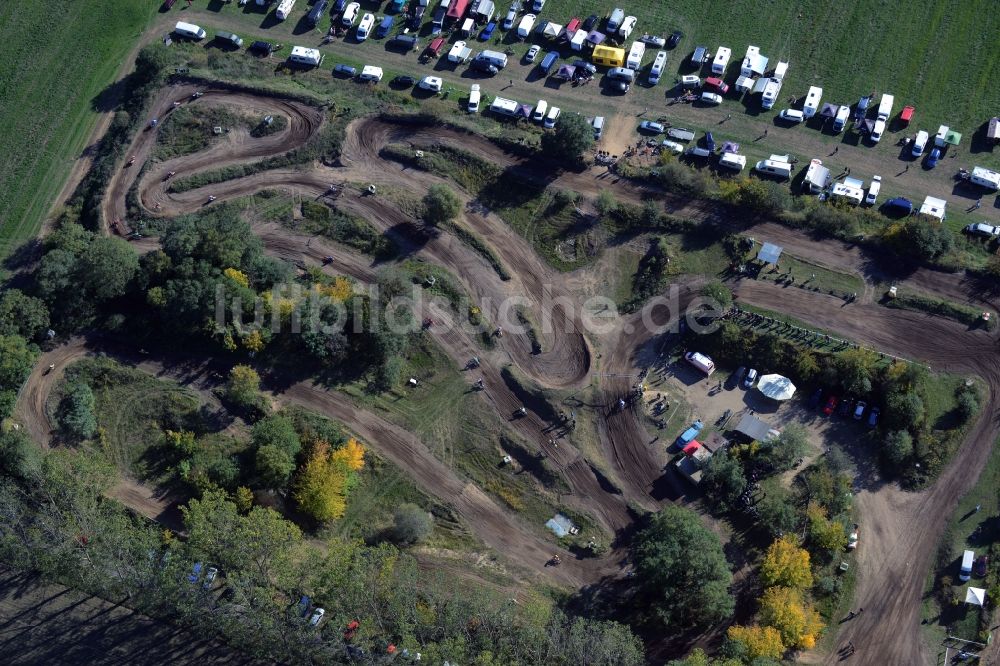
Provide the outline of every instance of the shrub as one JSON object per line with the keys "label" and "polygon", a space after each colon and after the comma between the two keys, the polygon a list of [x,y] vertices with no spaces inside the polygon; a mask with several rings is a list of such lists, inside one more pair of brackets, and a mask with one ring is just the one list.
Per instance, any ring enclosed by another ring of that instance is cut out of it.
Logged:
{"label": "shrub", "polygon": [[398,506],[394,513],[393,537],[396,542],[402,544],[413,544],[424,540],[433,531],[433,520],[428,512],[411,503],[406,503]]}

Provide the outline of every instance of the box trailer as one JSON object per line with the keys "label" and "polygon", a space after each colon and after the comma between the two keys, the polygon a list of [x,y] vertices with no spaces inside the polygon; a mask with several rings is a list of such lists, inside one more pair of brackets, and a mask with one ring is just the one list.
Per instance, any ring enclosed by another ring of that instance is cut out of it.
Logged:
{"label": "box trailer", "polygon": [[323,56],[318,49],[299,46],[293,46],[291,53],[289,56],[289,61],[299,64],[310,66],[318,66],[322,63]]}
{"label": "box trailer", "polygon": [[713,74],[722,75],[724,74],[729,62],[731,54],[731,48],[720,46],[717,51],[713,60],[711,68]]}
{"label": "box trailer", "polygon": [[645,52],[645,43],[636,41],[631,46],[626,59],[626,67],[630,69],[637,70],[641,67],[641,63]]}
{"label": "box trailer", "polygon": [[803,104],[803,116],[808,119],[813,117],[816,113],[819,107],[823,92],[823,89],[819,87],[811,86],[808,91]]}
{"label": "box trailer", "polygon": [[687,352],[684,356],[685,361],[699,370],[709,377],[715,370],[715,365],[711,358],[698,352]]}
{"label": "box trailer", "polygon": [[206,33],[204,29],[194,24],[178,21],[175,26],[174,31],[177,34],[181,36],[197,40],[204,39],[206,35]]}
{"label": "box trailer", "polygon": [[276,18],[280,20],[286,20],[292,11],[296,0],[281,0],[275,11]]}

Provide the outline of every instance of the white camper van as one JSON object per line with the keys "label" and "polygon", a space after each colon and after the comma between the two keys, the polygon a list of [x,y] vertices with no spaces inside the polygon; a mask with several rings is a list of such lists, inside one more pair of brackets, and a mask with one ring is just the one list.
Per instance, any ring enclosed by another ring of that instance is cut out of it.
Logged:
{"label": "white camper van", "polygon": [[194,24],[178,21],[175,26],[174,32],[181,36],[197,40],[205,38],[206,34],[204,29]]}
{"label": "white camper van", "polygon": [[746,162],[746,157],[735,153],[727,152],[721,155],[719,159],[719,166],[731,169],[740,172],[745,168]]}
{"label": "white camper van", "polygon": [[724,74],[729,62],[731,54],[731,49],[720,45],[712,62],[712,67],[711,67],[713,74],[720,75]]}
{"label": "white camper van", "polygon": [[655,58],[648,77],[650,85],[655,85],[659,82],[664,70],[667,58],[667,53],[664,51],[659,51]]}
{"label": "white camper van", "polygon": [[973,550],[965,550],[962,559],[959,580],[963,582],[970,580],[972,574],[972,570],[975,554]]}
{"label": "white camper van", "polygon": [[879,103],[877,119],[886,121],[889,119],[894,101],[893,95],[887,94],[883,94]]}
{"label": "white camper van", "polygon": [[792,171],[792,165],[787,161],[779,159],[775,159],[776,156],[772,155],[769,159],[759,161],[755,166],[756,170],[761,173],[779,177],[780,178],[790,178]]}
{"label": "white camper van", "polygon": [[642,59],[644,55],[646,46],[643,42],[635,41],[632,45],[628,53],[626,61],[626,67],[633,70],[640,70]]}
{"label": "white camper van", "polygon": [[809,88],[803,106],[803,114],[806,119],[813,117],[816,113],[819,107],[823,92],[823,89],[819,87],[814,86]]}
{"label": "white camper van", "polygon": [[927,131],[921,130],[916,134],[911,152],[911,155],[915,158],[919,158],[925,150],[929,135]]}

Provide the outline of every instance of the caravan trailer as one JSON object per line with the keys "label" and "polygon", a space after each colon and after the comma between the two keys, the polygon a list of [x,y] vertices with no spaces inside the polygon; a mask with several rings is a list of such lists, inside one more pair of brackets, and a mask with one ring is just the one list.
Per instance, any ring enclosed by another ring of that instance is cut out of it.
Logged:
{"label": "caravan trailer", "polygon": [[296,0],[281,0],[275,11],[275,15],[278,20],[286,20],[291,13]]}
{"label": "caravan trailer", "polygon": [[311,48],[299,46],[293,46],[289,59],[290,62],[310,66],[318,66],[321,64],[323,57],[319,50]]}
{"label": "caravan trailer", "polygon": [[823,89],[819,87],[814,86],[809,88],[807,95],[803,104],[803,114],[806,119],[811,118],[815,115],[819,107],[821,99],[823,93]]}
{"label": "caravan trailer", "polygon": [[626,59],[626,67],[630,69],[636,70],[640,69],[643,56],[645,52],[645,44],[641,42],[637,41],[632,44]]}
{"label": "caravan trailer", "polygon": [[719,75],[723,75],[728,65],[731,54],[731,48],[720,46],[713,60],[711,69],[713,74]]}

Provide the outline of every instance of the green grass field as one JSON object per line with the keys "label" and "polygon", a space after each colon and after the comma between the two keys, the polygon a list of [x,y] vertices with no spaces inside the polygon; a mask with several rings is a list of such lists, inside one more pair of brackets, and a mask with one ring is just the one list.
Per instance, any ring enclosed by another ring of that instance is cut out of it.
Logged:
{"label": "green grass field", "polygon": [[149,0],[53,0],[49,2],[7,2],[0,4],[0,40],[5,46],[0,77],[0,148],[5,167],[0,172],[0,257],[6,256],[13,247],[36,233],[82,150],[98,116],[96,98],[114,79],[115,74],[141,37],[144,26],[152,19],[158,4]]}

